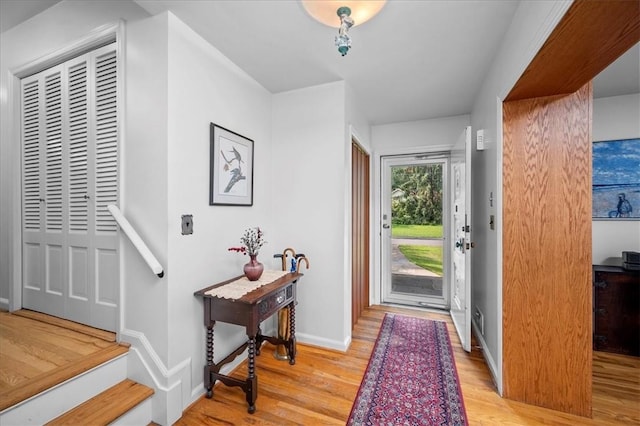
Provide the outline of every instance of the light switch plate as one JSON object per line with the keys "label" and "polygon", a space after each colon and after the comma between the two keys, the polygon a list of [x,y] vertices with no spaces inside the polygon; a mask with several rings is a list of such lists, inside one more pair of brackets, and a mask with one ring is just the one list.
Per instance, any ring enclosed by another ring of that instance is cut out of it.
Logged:
{"label": "light switch plate", "polygon": [[193,219],[192,215],[182,215],[182,235],[189,235],[193,233]]}

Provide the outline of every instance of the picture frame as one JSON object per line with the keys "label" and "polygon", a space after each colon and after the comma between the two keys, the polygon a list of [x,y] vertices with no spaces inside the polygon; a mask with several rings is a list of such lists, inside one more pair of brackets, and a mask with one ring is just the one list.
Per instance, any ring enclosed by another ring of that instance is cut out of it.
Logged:
{"label": "picture frame", "polygon": [[640,138],[629,139],[594,141],[592,145],[593,162],[592,193],[592,220],[608,220],[613,221],[640,220]]}
{"label": "picture frame", "polygon": [[242,206],[253,206],[253,177],[254,155],[254,141],[239,134],[214,123],[210,123],[210,184],[209,205]]}

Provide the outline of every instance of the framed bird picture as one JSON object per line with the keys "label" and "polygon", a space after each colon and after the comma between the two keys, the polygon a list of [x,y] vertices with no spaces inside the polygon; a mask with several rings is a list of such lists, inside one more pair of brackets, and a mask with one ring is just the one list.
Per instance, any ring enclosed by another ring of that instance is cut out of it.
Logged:
{"label": "framed bird picture", "polygon": [[215,124],[210,123],[210,205],[222,205],[253,206],[253,165],[254,141]]}

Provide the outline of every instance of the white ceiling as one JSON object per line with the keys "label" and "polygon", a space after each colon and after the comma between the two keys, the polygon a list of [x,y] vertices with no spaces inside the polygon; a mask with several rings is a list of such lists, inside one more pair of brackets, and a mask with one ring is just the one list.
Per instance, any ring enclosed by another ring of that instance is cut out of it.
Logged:
{"label": "white ceiling", "polygon": [[47,9],[60,1],[61,0],[0,0],[0,34],[25,21],[30,18]]}
{"label": "white ceiling", "polygon": [[138,4],[154,15],[168,9],[206,39],[271,92],[276,93],[344,79],[353,88],[361,109],[372,124],[377,124],[465,114],[470,112],[472,102],[488,69],[517,6],[517,2],[481,0],[469,1],[410,1],[390,0],[378,15],[361,26],[356,25],[350,30],[353,46],[347,56],[341,57],[334,45],[336,30],[319,23],[309,16],[298,1],[226,1],[136,0]]}
{"label": "white ceiling", "polygon": [[[349,31],[354,44],[347,56],[341,58],[334,44],[336,30],[314,21],[296,0],[134,0],[152,15],[169,10],[217,48],[231,60],[271,92],[276,93],[345,79],[355,92],[361,109],[372,124],[380,124],[466,114],[470,112],[473,100],[489,68],[517,6],[517,1],[491,0],[389,0],[379,15],[361,26],[355,26]],[[594,80],[594,97],[601,97],[640,92],[640,45],[636,45]],[[2,32],[55,4],[59,0],[0,0],[0,28]]]}

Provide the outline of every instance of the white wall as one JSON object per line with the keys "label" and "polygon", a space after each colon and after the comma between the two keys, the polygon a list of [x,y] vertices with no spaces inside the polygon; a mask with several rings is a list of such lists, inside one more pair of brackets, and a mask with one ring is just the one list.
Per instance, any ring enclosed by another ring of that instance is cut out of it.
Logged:
{"label": "white wall", "polygon": [[2,124],[0,132],[0,307],[7,310],[12,286],[20,279],[19,275],[21,266],[19,257],[15,255],[21,253],[20,232],[20,190],[19,186],[20,166],[20,145],[18,123],[13,110],[17,105],[19,93],[12,92],[12,70],[22,67],[71,44],[102,25],[115,22],[120,19],[133,20],[148,16],[147,12],[134,3],[125,1],[77,2],[63,1],[23,23],[1,34],[0,41],[0,120]]}
{"label": "white wall", "polygon": [[345,169],[347,165],[345,151],[345,113],[346,91],[344,82],[336,82],[273,95],[272,210],[275,233],[268,248],[274,253],[280,253],[288,246],[308,256],[311,266],[298,285],[298,305],[296,309],[296,335],[300,341],[345,350],[350,338],[345,332],[345,286],[350,286],[350,281],[345,280],[345,194]]}
{"label": "white wall", "polygon": [[[133,252],[126,247],[123,276],[125,291],[126,309],[123,337],[133,343],[141,357],[150,367],[166,412],[153,415],[160,423],[172,423],[191,402],[203,392],[203,367],[206,361],[206,348],[202,301],[193,296],[194,291],[241,274],[246,257],[227,251],[228,247],[237,245],[245,228],[260,225],[268,235],[276,234],[271,219],[271,94],[173,15],[164,13],[129,26],[127,52],[127,143],[125,149],[125,196],[123,200],[131,220],[149,240],[165,267],[165,277],[160,279],[145,271]],[[254,140],[254,190],[252,207],[209,206],[210,130],[211,121]],[[215,362],[220,361],[247,339],[243,328],[218,322],[215,328]],[[184,213],[193,215],[193,235],[181,235],[181,217]],[[272,255],[267,245],[263,250],[267,266]]]}
{"label": "white wall", "polygon": [[[193,296],[193,291],[240,273],[246,258],[227,251],[228,246],[237,245],[242,232],[247,226],[258,225],[265,227],[268,237],[279,234],[272,226],[271,94],[173,16],[165,14],[146,19],[149,15],[132,2],[63,2],[2,35],[2,163],[0,285],[2,298],[8,303],[13,276],[14,251],[19,251],[19,224],[13,215],[19,203],[20,191],[16,177],[19,169],[19,141],[11,128],[13,103],[7,89],[7,71],[63,47],[86,35],[97,26],[123,18],[127,19],[124,78],[125,88],[121,178],[121,208],[165,268],[165,277],[161,279],[152,274],[126,238],[122,239],[122,310],[119,336],[132,344],[129,375],[154,387],[154,421],[168,425],[180,416],[183,409],[202,392],[202,371],[206,359],[202,302]],[[209,148],[209,124],[211,120],[255,140],[254,207],[208,206]],[[216,327],[216,361],[227,355],[245,338],[244,330],[236,326],[220,324]],[[180,232],[181,214],[194,214],[194,235],[182,236]],[[266,246],[267,267],[272,247]],[[144,363],[150,370],[141,372]]]}
{"label": "white wall", "polygon": [[465,115],[441,118],[409,122],[405,122],[374,126],[372,128],[372,144],[375,152],[384,155],[394,152],[398,153],[409,152],[416,152],[415,148],[430,147],[435,147],[451,148],[456,142],[465,126],[469,125],[470,115]]}
{"label": "white wall", "polygon": [[[472,237],[476,246],[473,258],[472,313],[476,306],[483,312],[485,334],[478,337],[498,389],[502,394],[502,203],[502,101],[506,96],[571,4],[571,1],[524,1],[520,3],[491,67],[474,102],[471,117],[474,138],[478,129],[485,129],[485,151],[475,151],[473,157],[473,202]],[[489,230],[489,215],[495,215],[496,230]]]}
{"label": "white wall", "polygon": [[[122,238],[121,272],[123,309],[121,328],[124,340],[130,341],[131,331],[142,333],[165,366],[168,362],[167,350],[168,344],[166,327],[168,320],[166,309],[157,309],[167,305],[167,284],[172,275],[167,265],[168,257],[167,227],[168,179],[167,124],[168,74],[166,65],[168,60],[167,37],[167,16],[156,16],[127,25],[126,65],[125,136],[121,149],[121,207],[124,214],[165,269],[165,277],[161,279],[152,273],[128,239]],[[149,315],[140,315],[141,311],[147,311]]]}
{"label": "white wall", "polygon": [[[242,265],[248,261],[248,257],[228,251],[228,247],[240,245],[239,239],[246,228],[259,225],[264,231],[268,240],[278,233],[272,222],[271,196],[273,189],[271,167],[271,94],[173,15],[169,14],[169,35],[168,168],[169,172],[167,237],[169,245],[168,310],[169,367],[173,367],[188,358],[192,358],[192,378],[195,393],[202,390],[202,370],[206,360],[205,329],[203,325],[202,301],[192,296],[195,291],[242,273]],[[210,134],[210,121],[254,140],[253,206],[209,206]],[[245,330],[236,326],[220,323],[215,326],[215,361],[220,361],[246,340]],[[193,235],[181,235],[181,218],[182,214],[193,214]],[[259,260],[271,267],[273,245],[267,244],[260,252]]]}
{"label": "white wall", "polygon": [[[593,104],[592,133],[593,141],[640,138],[640,93],[628,95],[594,99]],[[640,220],[624,221],[594,220],[592,233],[593,245],[593,264],[601,264],[611,257],[621,257],[621,251],[640,251]]]}

